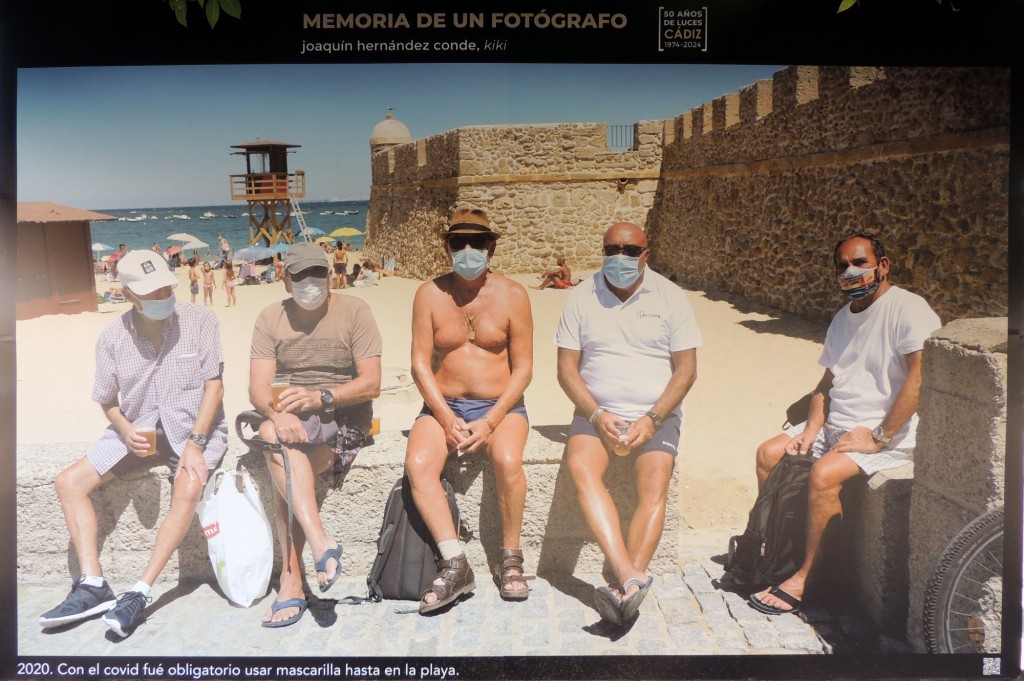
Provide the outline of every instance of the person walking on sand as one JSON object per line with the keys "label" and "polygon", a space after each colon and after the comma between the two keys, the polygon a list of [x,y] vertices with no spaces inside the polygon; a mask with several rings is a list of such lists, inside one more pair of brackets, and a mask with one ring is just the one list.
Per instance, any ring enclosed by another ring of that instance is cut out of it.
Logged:
{"label": "person walking on sand", "polygon": [[197,267],[197,260],[193,257],[188,261],[189,267],[188,277],[190,284],[190,302],[194,304],[196,301],[196,297],[199,291],[198,279],[199,275]]}
{"label": "person walking on sand", "polygon": [[[38,618],[44,628],[61,626],[102,613],[104,623],[120,638],[129,635],[141,620],[153,584],[188,530],[210,470],[216,468],[227,449],[227,429],[223,407],[223,361],[218,318],[209,310],[187,303],[176,303],[173,290],[178,281],[163,258],[153,251],[135,250],[121,258],[119,266],[124,293],[133,307],[107,326],[100,335],[96,348],[97,363],[92,398],[99,403],[111,425],[85,455],[56,476],[55,485],[81,572],[65,601]],[[172,483],[170,509],[158,529],[151,557],[140,578],[131,589],[116,597],[103,575],[99,559],[97,514],[89,495],[106,482],[135,470],[168,465]]]}
{"label": "person walking on sand", "polygon": [[748,596],[751,607],[772,616],[801,610],[805,584],[819,554],[825,530],[842,511],[839,493],[848,480],[910,463],[915,443],[924,341],[942,324],[924,298],[892,284],[889,277],[891,264],[881,241],[874,234],[856,233],[841,240],[834,248],[832,264],[840,291],[851,301],[838,312],[828,328],[819,364],[826,368],[812,396],[806,421],[761,444],[756,453],[756,473],[759,489],[777,463],[786,455],[809,454],[815,458],[809,481],[807,530],[804,559],[798,571],[783,582]]}
{"label": "person walking on sand", "polygon": [[410,432],[405,462],[413,499],[440,553],[439,571],[431,587],[421,596],[419,611],[425,613],[447,606],[475,588],[475,578],[461,547],[440,480],[445,461],[453,451],[471,453],[486,450],[494,469],[502,524],[502,546],[497,576],[502,599],[523,600],[529,596],[520,541],[527,484],[521,460],[528,433],[528,419],[522,396],[533,375],[533,321],[528,297],[523,286],[487,268],[499,235],[491,229],[488,215],[480,209],[457,209],[445,234],[445,247],[454,271],[420,285],[413,302],[411,371],[425,403]]}
{"label": "person walking on sand", "polygon": [[226,306],[230,307],[236,304],[235,289],[238,283],[238,279],[234,270],[233,263],[229,261],[224,264],[223,287],[226,293],[227,301]]}
{"label": "person walking on sand", "polygon": [[204,305],[213,306],[213,295],[215,283],[214,272],[213,274],[209,261],[204,262],[202,267],[203,285],[203,293]]}
{"label": "person walking on sand", "polygon": [[[662,535],[669,486],[680,439],[681,403],[696,379],[696,350],[702,340],[685,292],[647,266],[650,253],[645,232],[633,223],[616,223],[603,235],[603,270],[569,293],[556,332],[558,382],[576,408],[569,430],[566,459],[585,520],[611,566],[618,584],[596,588],[594,595],[595,607],[603,619],[617,625],[625,625],[634,618],[654,579],[645,573]],[[633,459],[638,500],[625,539],[620,528],[619,514],[603,480],[612,453]]]}
{"label": "person walking on sand", "polygon": [[[292,245],[284,256],[284,286],[290,297],[265,308],[257,318],[252,336],[249,395],[252,405],[266,420],[257,428],[261,439],[287,446],[291,480],[292,510],[296,525],[288,542],[288,512],[285,459],[276,449],[264,450],[275,488],[276,528],[284,557],[277,597],[262,620],[263,627],[282,627],[297,623],[309,606],[304,596],[301,558],[306,540],[310,542],[320,592],[326,592],[342,574],[342,547],[325,532],[316,504],[315,477],[339,464],[348,466],[366,440],[372,421],[372,400],[380,394],[382,339],[370,309],[363,300],[328,291],[328,260],[318,244],[302,242]],[[279,373],[289,376],[289,385],[274,403],[271,382]]]}

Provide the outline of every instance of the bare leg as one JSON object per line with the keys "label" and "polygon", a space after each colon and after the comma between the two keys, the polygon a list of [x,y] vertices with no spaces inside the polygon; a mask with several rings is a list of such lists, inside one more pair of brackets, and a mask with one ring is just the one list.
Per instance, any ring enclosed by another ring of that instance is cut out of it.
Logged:
{"label": "bare leg", "polygon": [[[489,441],[489,454],[495,474],[499,507],[502,517],[502,548],[514,549],[520,547],[521,532],[527,485],[522,459],[529,429],[527,420],[518,414],[510,414],[499,423]],[[524,581],[509,582],[505,591],[518,591],[529,590]]]}
{"label": "bare leg", "polygon": [[651,451],[639,456],[636,461],[635,470],[635,481],[637,492],[637,505],[628,529],[626,547],[634,567],[644,574],[660,541],[664,527],[668,489],[674,464],[674,457],[667,452]]}
{"label": "bare leg", "polygon": [[89,495],[111,476],[101,477],[89,461],[84,457],[71,465],[57,476],[54,483],[60,501],[71,539],[82,573],[93,576],[102,576],[97,543],[98,531],[98,523],[94,507]]}
{"label": "bare leg", "polygon": [[[795,574],[780,584],[778,588],[798,599],[802,599],[807,578],[820,552],[821,542],[825,530],[832,519],[842,514],[839,494],[845,482],[860,473],[860,468],[848,457],[843,453],[831,451],[819,459],[811,469],[808,502],[808,520],[806,540],[806,555],[803,563]],[[769,595],[767,589],[755,595],[762,603],[783,610],[789,610],[790,606],[776,597]]]}
{"label": "bare leg", "polygon": [[756,469],[757,485],[759,490],[763,487],[764,483],[771,471],[778,463],[785,454],[785,447],[791,438],[787,435],[783,433],[761,444],[758,448],[756,454]]}
{"label": "bare leg", "polygon": [[177,549],[190,527],[194,513],[203,489],[203,484],[197,479],[191,481],[187,475],[181,474],[174,482],[170,508],[158,531],[152,555],[142,575],[142,580],[147,584],[152,585],[168,561],[172,553]]}
{"label": "bare leg", "polygon": [[603,477],[608,465],[608,454],[598,438],[587,435],[576,435],[569,440],[568,447],[567,463],[577,490],[578,501],[588,526],[611,565],[613,571],[620,584],[632,578],[645,579],[644,573],[635,566],[623,540],[618,513],[613,501],[604,484]]}

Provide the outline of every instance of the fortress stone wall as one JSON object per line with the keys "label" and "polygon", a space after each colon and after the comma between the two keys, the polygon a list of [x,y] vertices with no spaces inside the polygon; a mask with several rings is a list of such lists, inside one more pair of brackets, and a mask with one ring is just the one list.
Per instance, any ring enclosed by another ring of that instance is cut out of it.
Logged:
{"label": "fortress stone wall", "polygon": [[465,127],[374,153],[366,251],[372,256],[394,256],[405,275],[426,278],[448,270],[439,237],[453,208],[464,205],[488,209],[501,235],[493,267],[512,273],[538,272],[551,266],[554,253],[564,251],[575,270],[600,266],[599,237],[611,223],[625,219],[644,226],[650,236],[655,266],[687,287],[732,293],[809,318],[828,319],[841,304],[829,262],[835,240],[854,229],[879,233],[894,263],[893,281],[926,296],[943,319],[1007,315],[1009,70],[993,68],[793,67],[668,120],[637,122],[633,151],[609,151],[604,123]]}
{"label": "fortress stone wall", "polygon": [[617,152],[607,148],[607,125],[595,123],[466,127],[377,152],[372,159],[373,182],[368,214],[366,251],[372,256],[395,256],[403,274],[426,279],[449,270],[440,238],[449,215],[456,206],[482,207],[491,214],[493,226],[502,236],[491,266],[510,273],[535,272],[552,265],[554,253],[564,252],[574,268],[600,267],[600,236],[610,223],[623,220],[644,224],[657,192],[664,137],[665,121],[646,121],[635,124],[634,150]]}

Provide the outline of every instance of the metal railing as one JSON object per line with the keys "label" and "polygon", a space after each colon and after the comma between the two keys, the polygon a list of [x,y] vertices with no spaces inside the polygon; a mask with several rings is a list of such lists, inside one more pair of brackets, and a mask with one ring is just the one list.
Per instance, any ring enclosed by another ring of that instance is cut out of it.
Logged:
{"label": "metal railing", "polygon": [[293,197],[302,199],[305,195],[305,173],[298,170],[295,174],[279,173],[255,173],[230,176],[231,188],[231,200],[287,199]]}
{"label": "metal railing", "polygon": [[607,125],[607,145],[609,149],[619,151],[629,151],[635,149],[635,125],[631,124],[627,125]]}

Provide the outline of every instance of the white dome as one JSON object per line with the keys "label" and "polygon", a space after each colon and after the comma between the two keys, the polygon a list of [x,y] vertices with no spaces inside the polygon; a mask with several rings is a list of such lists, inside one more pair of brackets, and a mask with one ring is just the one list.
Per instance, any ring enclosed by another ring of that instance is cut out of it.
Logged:
{"label": "white dome", "polygon": [[382,121],[375,125],[371,133],[370,142],[371,147],[376,147],[379,145],[393,145],[409,143],[413,141],[410,133],[408,129],[405,125],[395,118],[391,110],[389,108],[386,118]]}

